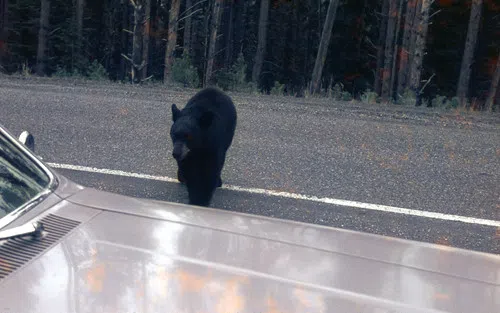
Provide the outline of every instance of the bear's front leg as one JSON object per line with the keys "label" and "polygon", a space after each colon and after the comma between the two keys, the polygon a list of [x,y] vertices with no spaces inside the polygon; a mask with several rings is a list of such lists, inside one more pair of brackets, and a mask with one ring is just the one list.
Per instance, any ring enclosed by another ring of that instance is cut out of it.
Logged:
{"label": "bear's front leg", "polygon": [[209,171],[209,173],[198,173],[199,177],[198,175],[195,179],[187,181],[187,185],[189,200],[189,204],[193,205],[204,206],[209,206],[216,188],[217,181],[217,177],[215,171]]}
{"label": "bear's front leg", "polygon": [[181,167],[179,167],[177,172],[177,176],[178,180],[181,184],[185,184],[186,182],[186,180],[182,170]]}
{"label": "bear's front leg", "polygon": [[217,155],[215,164],[216,166],[217,179],[216,184],[216,188],[218,188],[222,187],[223,181],[222,183],[221,174],[222,170],[225,162],[226,154],[225,150],[220,150]]}

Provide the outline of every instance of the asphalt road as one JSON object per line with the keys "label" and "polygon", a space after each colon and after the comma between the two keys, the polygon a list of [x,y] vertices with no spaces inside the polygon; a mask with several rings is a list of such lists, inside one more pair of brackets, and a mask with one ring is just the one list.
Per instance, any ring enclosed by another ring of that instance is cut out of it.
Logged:
{"label": "asphalt road", "polygon": [[[238,111],[238,126],[223,174],[223,183],[244,187],[291,192],[304,195],[349,200],[498,221],[500,217],[500,117],[475,113],[463,114],[459,112],[348,103],[335,103],[330,100],[317,100],[267,96],[233,95]],[[171,143],[168,135],[171,124],[170,105],[173,101],[182,106],[194,92],[159,86],[138,87],[118,84],[58,82],[47,80],[16,80],[2,78],[0,82],[0,123],[16,134],[25,128],[36,135],[38,154],[50,162],[110,169],[175,178],[175,163],[171,157]],[[214,196],[213,207],[333,226],[495,253],[500,253],[500,231],[494,227],[376,211],[239,191],[219,189]],[[178,202],[187,202],[186,192],[179,184],[136,178],[68,170],[59,170],[70,178],[85,185],[135,196]]]}

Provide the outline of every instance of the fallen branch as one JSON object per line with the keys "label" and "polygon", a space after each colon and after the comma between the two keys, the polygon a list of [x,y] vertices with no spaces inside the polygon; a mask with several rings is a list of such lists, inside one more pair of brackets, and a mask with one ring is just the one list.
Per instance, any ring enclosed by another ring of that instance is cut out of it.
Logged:
{"label": "fallen branch", "polygon": [[184,16],[182,15],[189,13],[187,12],[191,10],[198,5],[203,3],[209,0],[202,0],[193,5],[189,8],[185,9],[186,10],[182,12],[178,15],[180,16]]}
{"label": "fallen branch", "polygon": [[56,32],[57,31],[61,29],[59,26],[58,28],[56,28],[49,33],[48,36],[50,36]]}
{"label": "fallen branch", "polygon": [[123,57],[128,61],[133,64],[133,63],[132,59],[125,55],[126,54],[121,53],[122,58]]}
{"label": "fallen branch", "polygon": [[425,88],[430,82],[435,75],[435,73],[433,73],[429,79],[428,78],[426,82],[423,86],[419,92],[419,94],[423,94],[422,93]]}
{"label": "fallen branch", "polygon": [[367,43],[370,43],[371,46],[376,49],[379,48],[367,37],[364,39],[369,42]]}
{"label": "fallen branch", "polygon": [[177,24],[178,23],[183,20],[191,16],[200,11],[202,11],[201,7],[200,9],[198,9],[194,11],[188,15],[181,18],[177,20]]}
{"label": "fallen branch", "polygon": [[137,70],[141,71],[147,64],[143,59],[143,62],[139,65],[133,64],[135,68],[136,66]]}
{"label": "fallen branch", "polygon": [[429,20],[434,16],[441,12],[441,9],[435,12],[431,15],[429,16],[428,20]]}

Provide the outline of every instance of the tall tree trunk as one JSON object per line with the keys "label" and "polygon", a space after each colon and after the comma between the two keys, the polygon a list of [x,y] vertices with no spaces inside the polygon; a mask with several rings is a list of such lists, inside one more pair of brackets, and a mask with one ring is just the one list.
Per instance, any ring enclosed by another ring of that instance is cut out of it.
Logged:
{"label": "tall tree trunk", "polygon": [[[157,17],[156,18],[157,23],[156,24],[156,32],[158,36],[155,40],[155,49],[156,51],[160,51],[162,50],[163,42],[163,33],[164,35],[166,21],[163,17],[164,15],[164,11],[168,1],[166,0],[158,0],[157,4],[156,13]],[[164,61],[163,59],[162,62]]]}
{"label": "tall tree trunk", "polygon": [[385,46],[385,50],[384,67],[382,73],[382,99],[387,102],[393,96],[390,94],[391,86],[391,77],[393,58],[394,57],[393,52],[395,41],[395,33],[397,18],[397,4],[398,0],[390,0],[390,4],[388,21],[386,39]]}
{"label": "tall tree trunk", "polygon": [[[390,97],[393,98],[398,78],[396,75],[396,64],[398,55],[399,47],[398,43],[399,39],[399,35],[401,27],[401,20],[402,16],[403,4],[404,0],[399,0],[399,3],[397,15],[396,32],[394,41],[393,60],[391,67],[392,67],[391,72],[390,93]],[[397,95],[395,99],[398,99]]]}
{"label": "tall tree trunk", "polygon": [[252,81],[256,86],[258,85],[263,63],[266,47],[267,26],[268,22],[269,6],[269,0],[261,0],[259,19],[258,42],[257,47],[252,73]]}
{"label": "tall tree trunk", "polygon": [[111,78],[113,74],[111,71],[113,71],[113,57],[115,45],[114,36],[113,36],[115,25],[116,25],[114,5],[111,1],[105,1],[102,5],[102,14],[100,18],[100,21],[104,30],[105,28],[107,31],[103,32],[101,41],[103,45],[102,47],[104,52],[103,59],[103,65],[107,72],[111,74]]}
{"label": "tall tree trunk", "polygon": [[186,56],[191,56],[191,42],[192,16],[191,18],[192,11],[191,13],[192,7],[192,0],[186,0],[186,9],[185,11],[187,15],[185,19],[184,26],[184,32],[183,36],[184,40],[183,49],[183,55]]}
{"label": "tall tree trunk", "polygon": [[203,20],[202,37],[204,39],[203,42],[200,42],[200,46],[203,47],[203,62],[202,60],[203,68],[203,85],[205,85],[205,77],[207,72],[208,64],[208,51],[210,47],[210,33],[211,35],[210,20],[212,19],[213,13],[212,11],[215,6],[214,0],[209,0],[211,1],[207,1],[205,6],[203,9],[204,16]]}
{"label": "tall tree trunk", "polygon": [[144,14],[144,29],[142,47],[142,61],[143,67],[141,72],[141,76],[142,80],[146,79],[148,74],[149,54],[149,48],[151,28],[151,0],[145,0],[144,9],[145,13]]}
{"label": "tall tree trunk", "polygon": [[152,52],[153,56],[152,58],[154,66],[150,68],[150,71],[154,72],[155,77],[162,79],[164,72],[164,58],[166,43],[165,37],[168,20],[165,18],[168,5],[168,0],[157,0],[156,6],[155,29],[154,48]]}
{"label": "tall tree trunk", "polygon": [[362,12],[360,17],[360,21],[359,30],[360,28],[359,35],[356,45],[357,46],[356,51],[356,57],[361,60],[362,50],[362,44],[365,38],[364,34],[363,33],[365,29],[366,19],[366,15],[368,0],[364,0],[363,3]]}
{"label": "tall tree trunk", "polygon": [[2,40],[3,36],[7,29],[8,17],[8,0],[0,0],[0,40]]}
{"label": "tall tree trunk", "polygon": [[496,68],[496,69],[493,75],[490,87],[489,92],[485,106],[490,112],[497,101],[498,103],[498,99],[495,99],[496,95],[497,95],[500,82],[500,53],[497,59]]}
{"label": "tall tree trunk", "polygon": [[77,37],[79,40],[82,36],[83,26],[83,14],[85,2],[85,0],[77,0],[76,7],[76,25]]}
{"label": "tall tree trunk", "polygon": [[413,55],[411,59],[410,82],[410,88],[415,94],[417,98],[416,106],[420,104],[420,88],[422,68],[423,61],[427,39],[427,34],[429,22],[429,16],[432,0],[421,0],[421,4],[416,8],[421,10],[417,11],[418,18],[414,26],[416,35],[415,43],[415,47],[413,51]]}
{"label": "tall tree trunk", "polygon": [[[313,36],[314,32],[313,27],[311,20],[311,18],[313,15],[313,0],[308,0],[307,2],[307,6],[308,10],[307,11],[304,25],[304,29],[305,33],[306,33],[304,58],[303,69],[302,68],[303,73],[307,73],[309,71],[310,65],[309,66],[311,58],[310,59],[311,50],[312,50],[310,46],[313,41]],[[307,85],[304,86],[306,90],[307,89]]]}
{"label": "tall tree trunk", "polygon": [[291,92],[291,86],[293,86],[295,75],[295,71],[296,61],[298,57],[298,51],[295,28],[297,23],[297,13],[298,0],[293,0],[291,4],[291,13],[289,17],[285,23],[288,24],[283,28],[287,31],[281,35],[284,36],[285,40],[284,50],[282,55],[283,65],[283,75],[285,80],[280,82],[287,85],[286,89]]}
{"label": "tall tree trunk", "polygon": [[8,9],[8,0],[0,0],[0,71],[1,73],[4,69],[3,65],[4,61],[3,56],[4,58],[5,52],[5,47],[7,39]]}
{"label": "tall tree trunk", "polygon": [[419,27],[420,23],[422,6],[423,0],[416,0],[417,4],[416,5],[415,12],[412,23],[412,27],[410,37],[409,52],[410,50],[408,62],[409,65],[407,77],[407,82],[408,88],[411,84],[411,78],[413,67],[413,61],[415,54],[417,34],[419,33]]}
{"label": "tall tree trunk", "polygon": [[[211,33],[210,22],[212,15],[213,17],[213,13],[212,11],[216,4],[211,1],[208,1],[207,4],[204,9],[204,15],[205,17],[203,21],[204,25],[203,29],[204,37],[203,35],[204,40],[204,44],[203,47],[204,49],[203,72],[205,76],[207,68],[208,67],[208,63],[207,61],[209,57],[209,46]],[[205,82],[205,77],[203,77],[203,85]]]}
{"label": "tall tree trunk", "polygon": [[409,56],[410,52],[409,47],[416,7],[417,0],[408,0],[407,2],[403,37],[399,62],[397,93],[399,96],[403,94],[407,84],[409,67]]}
{"label": "tall tree trunk", "polygon": [[245,30],[245,23],[246,17],[247,5],[245,2],[241,1],[237,1],[236,5],[235,3],[236,8],[235,27],[234,25],[235,32],[234,30],[235,35],[236,49],[236,54],[242,53]]}
{"label": "tall tree trunk", "polygon": [[374,89],[377,94],[381,95],[382,85],[382,79],[384,64],[385,39],[386,37],[388,20],[389,10],[389,0],[383,0],[381,15],[381,20],[379,30],[379,34],[377,52],[377,75],[375,76]]}
{"label": "tall tree trunk", "polygon": [[332,32],[339,0],[330,0],[328,8],[325,22],[323,28],[319,46],[315,63],[312,75],[310,87],[310,93],[313,94],[319,91],[323,67],[325,62]]}
{"label": "tall tree trunk", "polygon": [[235,7],[234,0],[230,0],[229,3],[229,17],[226,36],[225,60],[225,66],[226,68],[230,68],[232,64],[233,54],[233,48],[234,42],[233,44],[234,32],[234,23]]}
{"label": "tall tree trunk", "polygon": [[180,6],[180,0],[172,0],[170,9],[168,31],[168,37],[167,46],[165,54],[164,82],[169,82],[170,78],[171,71],[175,56],[174,54],[177,41],[178,18]]}
{"label": "tall tree trunk", "polygon": [[83,18],[84,12],[85,0],[76,0],[76,42],[74,54],[74,60],[76,64],[76,69],[82,70],[83,64]]}
{"label": "tall tree trunk", "polygon": [[468,26],[468,30],[466,40],[461,66],[459,79],[457,87],[457,96],[461,102],[465,101],[468,95],[468,92],[470,80],[471,67],[474,60],[476,45],[481,17],[482,10],[483,0],[473,0],[472,3],[471,12]]}
{"label": "tall tree trunk", "polygon": [[208,85],[212,83],[212,79],[214,62],[216,53],[216,49],[217,35],[221,19],[223,8],[223,0],[215,0],[212,12],[212,20],[210,34],[208,52],[208,57],[206,70],[205,74],[204,85]]}
{"label": "tall tree trunk", "polygon": [[[129,8],[128,1],[124,1],[126,2],[121,3],[122,13],[122,19],[120,32],[121,42],[121,47],[120,48],[122,55],[128,55],[128,46],[129,36],[127,31],[129,30]],[[128,61],[122,57],[120,61],[120,67],[119,80],[125,80],[127,76]]]}
{"label": "tall tree trunk", "polygon": [[132,77],[132,82],[136,83],[140,81],[140,75],[142,68],[144,65],[142,62],[142,38],[143,32],[144,12],[144,8],[143,4],[141,0],[130,0],[133,6],[134,10],[134,22],[133,37],[132,60],[132,69],[131,73]]}
{"label": "tall tree trunk", "polygon": [[46,57],[47,41],[47,36],[49,27],[50,5],[50,0],[41,0],[40,21],[39,31],[38,38],[37,59],[36,70],[37,75],[42,76],[45,74]]}
{"label": "tall tree trunk", "polygon": [[293,43],[299,43],[299,24],[300,22],[299,17],[300,0],[293,0],[292,4],[293,8],[293,13],[292,24],[290,25],[291,33],[291,42],[293,46],[289,46],[289,50],[292,54],[290,58],[290,63],[288,64],[289,72],[291,75],[288,80],[289,80],[288,86],[286,91],[288,95],[297,94],[297,85],[303,85],[304,81],[300,79],[300,62],[303,55],[303,49],[298,45]]}

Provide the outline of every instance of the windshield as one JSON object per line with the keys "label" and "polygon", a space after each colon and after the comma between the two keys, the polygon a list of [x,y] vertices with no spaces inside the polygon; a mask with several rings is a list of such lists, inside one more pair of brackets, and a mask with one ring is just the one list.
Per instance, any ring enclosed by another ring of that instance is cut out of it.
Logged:
{"label": "windshield", "polygon": [[0,218],[21,207],[36,197],[38,194],[47,189],[50,183],[50,177],[41,169],[25,154],[6,137],[0,133]]}

